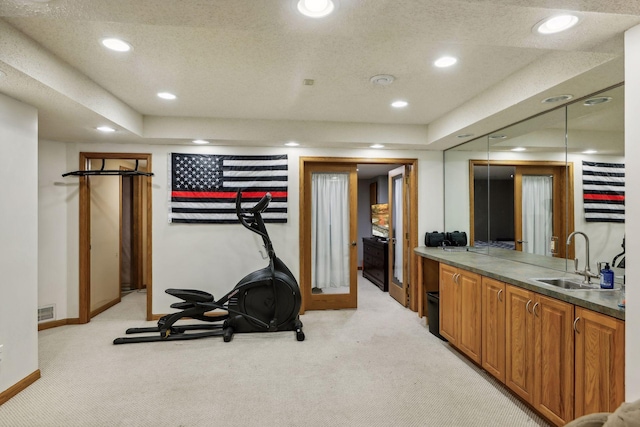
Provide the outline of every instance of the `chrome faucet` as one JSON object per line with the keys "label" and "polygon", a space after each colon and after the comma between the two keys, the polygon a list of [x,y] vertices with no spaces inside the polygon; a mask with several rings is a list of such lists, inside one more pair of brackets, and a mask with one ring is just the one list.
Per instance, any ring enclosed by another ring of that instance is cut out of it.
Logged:
{"label": "chrome faucet", "polygon": [[589,240],[588,236],[584,232],[578,231],[574,231],[568,236],[567,241],[567,245],[569,245],[574,235],[579,234],[583,236],[585,240],[585,255],[586,259],[585,263],[585,267],[583,271],[578,271],[578,258],[574,258],[574,265],[575,273],[581,275],[585,278],[583,282],[585,284],[590,284],[590,278],[598,278],[599,274],[590,272]]}

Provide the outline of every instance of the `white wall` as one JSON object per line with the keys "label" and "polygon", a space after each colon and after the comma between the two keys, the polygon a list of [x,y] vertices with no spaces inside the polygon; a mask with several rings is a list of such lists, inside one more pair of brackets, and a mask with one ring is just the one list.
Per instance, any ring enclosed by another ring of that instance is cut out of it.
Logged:
{"label": "white wall", "polygon": [[[56,152],[41,163],[43,174],[56,177],[69,170],[77,169],[79,152],[139,152],[152,154],[152,167],[155,175],[152,179],[153,220],[153,314],[170,312],[169,306],[175,299],[163,293],[165,288],[184,287],[206,290],[218,298],[230,290],[243,276],[256,269],[264,267],[266,261],[260,256],[261,240],[240,225],[214,225],[168,224],[168,154],[172,152],[234,154],[289,154],[289,221],[285,224],[267,224],[278,255],[290,268],[295,276],[299,277],[299,156],[386,158],[418,158],[419,196],[419,242],[427,229],[441,229],[443,224],[442,193],[442,153],[435,151],[398,151],[283,148],[169,146],[159,145],[86,144],[57,144],[49,150]],[[56,303],[67,307],[67,313],[58,312],[60,318],[73,318],[78,316],[78,248],[78,208],[77,177],[53,178],[42,191],[50,191],[50,206],[59,214],[67,213],[65,260],[59,260],[67,266],[65,283],[65,273],[54,269],[41,271],[41,275],[54,276],[50,278],[52,288],[46,292],[57,296]],[[43,229],[41,236],[44,247],[58,248],[57,244],[49,241],[50,237]],[[64,182],[67,193],[58,192]],[[51,238],[58,240],[57,230],[53,231]]]}
{"label": "white wall", "polygon": [[[47,239],[39,239],[38,271],[43,272],[38,275],[38,306],[55,305],[55,319],[65,318],[68,311],[66,296],[66,289],[68,281],[67,272],[67,197],[68,191],[78,191],[78,179],[70,182],[66,185],[62,182],[61,173],[65,172],[66,158],[66,144],[52,141],[40,141],[38,145],[38,225],[39,235],[46,235]],[[60,293],[61,288],[65,291]]]}
{"label": "white wall", "polygon": [[0,393],[38,370],[37,313],[38,278],[38,167],[37,110],[32,107],[0,94],[0,157],[2,164],[0,171],[0,180],[3,184],[0,194],[0,343],[4,346],[0,368]]}
{"label": "white wall", "polygon": [[640,400],[640,339],[637,327],[640,323],[640,264],[634,262],[640,258],[640,240],[636,237],[640,236],[640,187],[636,184],[640,182],[640,168],[635,168],[636,162],[640,162],[640,122],[637,117],[640,107],[640,26],[636,26],[625,33],[625,132],[626,182],[630,184],[626,185],[626,235],[630,237],[626,244],[627,255],[626,272],[626,281],[627,285],[626,296],[627,303],[626,312],[626,362],[625,367],[626,401]]}

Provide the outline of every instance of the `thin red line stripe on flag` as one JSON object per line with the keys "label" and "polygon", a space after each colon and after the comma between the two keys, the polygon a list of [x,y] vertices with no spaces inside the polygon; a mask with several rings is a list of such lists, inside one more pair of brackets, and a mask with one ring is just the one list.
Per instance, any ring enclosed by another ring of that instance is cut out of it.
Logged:
{"label": "thin red line stripe on flag", "polygon": [[[233,192],[204,192],[182,191],[172,191],[171,196],[177,198],[224,198],[235,199],[237,193]],[[242,192],[242,198],[260,198],[264,196],[266,192]],[[283,198],[287,197],[287,192],[275,191],[270,193],[273,198]]]}
{"label": "thin red line stripe on flag", "polygon": [[625,196],[623,195],[616,195],[596,194],[584,194],[584,199],[587,200],[606,200],[617,201],[621,201],[625,200]]}

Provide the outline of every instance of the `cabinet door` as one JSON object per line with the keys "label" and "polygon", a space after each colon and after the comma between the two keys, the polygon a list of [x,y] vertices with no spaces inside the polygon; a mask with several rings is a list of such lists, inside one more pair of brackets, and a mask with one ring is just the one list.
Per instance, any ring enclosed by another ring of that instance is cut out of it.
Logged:
{"label": "cabinet door", "polygon": [[457,279],[458,289],[458,296],[460,300],[459,323],[458,348],[474,361],[479,364],[481,363],[482,341],[481,328],[482,330],[481,303],[481,275],[458,269],[459,275]]}
{"label": "cabinet door", "polygon": [[506,303],[505,308],[506,326],[505,347],[506,351],[505,372],[505,384],[513,391],[527,402],[533,403],[534,379],[534,372],[535,342],[532,310],[534,293],[518,287],[506,285]]}
{"label": "cabinet door", "polygon": [[482,367],[500,381],[505,383],[505,284],[501,282],[486,277],[482,277]]}
{"label": "cabinet door", "polygon": [[442,263],[440,265],[439,315],[440,327],[440,334],[448,340],[452,345],[457,346],[457,326],[458,316],[456,312],[459,310],[457,286],[454,279],[457,277],[457,269]]}
{"label": "cabinet door", "polygon": [[575,417],[597,412],[613,412],[624,400],[624,379],[625,325],[623,321],[576,306],[574,330],[575,342]]}
{"label": "cabinet door", "polygon": [[574,305],[538,294],[532,310],[535,321],[536,351],[534,407],[543,415],[558,425],[563,425],[573,419],[574,359],[573,314]]}

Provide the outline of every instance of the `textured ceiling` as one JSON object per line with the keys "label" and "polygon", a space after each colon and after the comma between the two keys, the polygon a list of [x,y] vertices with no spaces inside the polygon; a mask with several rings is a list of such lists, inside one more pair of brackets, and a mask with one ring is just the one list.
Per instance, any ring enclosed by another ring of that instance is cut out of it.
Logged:
{"label": "textured ceiling", "polygon": [[[547,91],[561,91],[565,84],[577,97],[622,81],[623,31],[640,23],[640,2],[620,1],[481,0],[473,1],[431,0],[337,0],[336,12],[324,19],[309,19],[297,13],[294,0],[193,0],[171,1],[143,0],[53,0],[45,4],[24,0],[0,0],[0,69],[8,75],[0,80],[0,92],[38,107],[40,116],[39,130],[41,138],[68,141],[105,141],[148,143],[185,143],[194,138],[205,138],[221,144],[278,145],[293,138],[308,146],[362,146],[371,142],[384,142],[395,148],[443,148],[459,142],[457,132],[485,133],[543,110],[539,97]],[[563,11],[576,11],[582,22],[568,32],[552,36],[539,36],[530,31],[538,21]],[[127,54],[108,51],[99,44],[103,37],[120,37],[134,46]],[[431,65],[442,54],[458,56],[457,66],[439,70]],[[383,73],[397,77],[390,86],[372,85],[369,77]],[[96,135],[94,127],[109,123],[120,131],[108,136]],[[397,98],[409,101],[409,107],[395,111],[388,104]],[[156,97],[158,91],[174,92],[179,99],[167,102]],[[303,85],[303,79],[314,79],[313,86]]]}

